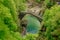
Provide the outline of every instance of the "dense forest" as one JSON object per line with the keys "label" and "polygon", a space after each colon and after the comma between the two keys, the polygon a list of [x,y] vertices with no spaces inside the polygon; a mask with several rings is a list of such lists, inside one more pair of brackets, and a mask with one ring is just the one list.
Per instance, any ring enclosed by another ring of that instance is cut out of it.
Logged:
{"label": "dense forest", "polygon": [[0,40],[60,40],[60,0],[0,0]]}

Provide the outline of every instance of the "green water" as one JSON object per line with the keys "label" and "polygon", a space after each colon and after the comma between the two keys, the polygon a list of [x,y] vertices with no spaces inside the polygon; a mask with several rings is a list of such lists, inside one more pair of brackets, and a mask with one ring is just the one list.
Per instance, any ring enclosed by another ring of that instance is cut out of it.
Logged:
{"label": "green water", "polygon": [[40,28],[40,23],[37,18],[31,15],[27,14],[23,19],[28,21],[27,28],[26,27],[27,31],[27,32],[32,33],[38,33],[38,32]]}

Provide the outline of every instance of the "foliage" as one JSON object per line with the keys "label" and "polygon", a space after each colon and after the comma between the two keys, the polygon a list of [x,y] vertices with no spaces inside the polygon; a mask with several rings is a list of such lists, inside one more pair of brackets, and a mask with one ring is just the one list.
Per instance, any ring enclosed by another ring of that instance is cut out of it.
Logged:
{"label": "foliage", "polygon": [[[25,35],[24,37],[23,36],[21,36],[21,34],[19,32],[16,32],[18,26],[17,26],[18,14],[17,14],[17,11],[22,11],[25,10],[26,7],[26,5],[24,4],[26,1],[25,0],[0,0],[0,40],[38,40],[37,37],[39,35],[37,34],[39,31],[40,30],[41,26],[40,26],[40,22],[38,21],[38,19],[31,15],[28,14],[24,16],[23,20],[27,20],[28,21],[28,24],[27,24],[27,35]],[[46,31],[45,32],[41,32],[40,35],[41,38],[40,38],[42,40],[43,37],[43,40],[60,40],[60,5],[58,6],[58,5],[53,6],[55,4],[55,2],[53,2],[51,0],[45,0],[45,4],[46,4],[46,6],[49,8],[51,7],[51,9],[46,9],[45,13],[44,14],[43,16],[44,27],[46,27]],[[36,0],[36,2],[40,2],[41,0]],[[53,7],[51,7],[52,5]],[[20,30],[21,30],[21,29]]]}
{"label": "foliage", "polygon": [[13,0],[4,0],[0,2],[5,6],[10,9],[10,12],[15,22],[17,21],[17,17],[16,6]]}
{"label": "foliage", "polygon": [[[15,21],[18,21],[14,19],[13,14],[14,14],[17,19],[17,16],[15,12],[16,12],[14,4],[15,5],[14,3],[13,5],[14,2],[10,0],[0,0],[0,40],[21,40],[20,34],[15,32],[13,32],[17,30],[17,25]],[[10,7],[10,5],[11,5],[11,6]]]}
{"label": "foliage", "polygon": [[36,40],[36,37],[37,39],[38,34],[34,34],[28,33],[24,38],[24,40]]}
{"label": "foliage", "polygon": [[0,17],[2,21],[3,19],[4,24],[8,26],[9,29],[10,27],[10,30],[14,30],[18,27],[17,26],[12,17],[9,9],[2,4],[0,2]]}
{"label": "foliage", "polygon": [[[16,19],[17,19],[17,15],[16,15],[16,7],[15,4],[13,0],[0,0],[0,40],[25,40],[26,39],[26,40],[30,40],[30,39],[33,40],[35,35],[30,34],[30,35],[26,35],[26,37],[24,37],[24,39],[23,38],[20,34],[19,32],[13,32],[16,31],[18,26],[17,26],[16,22],[17,20],[16,21],[14,17],[16,17]],[[15,15],[15,16],[14,16]],[[28,39],[27,39],[28,38]]]}
{"label": "foliage", "polygon": [[[58,40],[60,40],[60,31],[59,33],[60,25],[60,4],[59,6],[57,5],[56,5],[49,10],[48,9],[46,10],[44,15],[43,18],[44,23],[44,27],[46,27],[46,30],[45,34],[48,39],[49,40],[55,40],[55,38],[56,40],[55,35],[58,36],[57,39]],[[54,38],[53,36],[54,34]]]}
{"label": "foliage", "polygon": [[38,3],[40,3],[41,0],[34,0]]}
{"label": "foliage", "polygon": [[13,36],[11,33],[11,31],[13,31],[17,29],[17,26],[14,20],[13,21],[13,17],[11,15],[10,10],[1,3],[0,4],[0,39],[3,40],[18,40],[14,37]]}
{"label": "foliage", "polygon": [[52,0],[45,0],[45,6],[46,4],[47,8],[51,8],[55,3],[56,5],[56,2]]}
{"label": "foliage", "polygon": [[26,9],[26,5],[25,4],[26,0],[14,0],[17,8],[17,11],[24,11]]}

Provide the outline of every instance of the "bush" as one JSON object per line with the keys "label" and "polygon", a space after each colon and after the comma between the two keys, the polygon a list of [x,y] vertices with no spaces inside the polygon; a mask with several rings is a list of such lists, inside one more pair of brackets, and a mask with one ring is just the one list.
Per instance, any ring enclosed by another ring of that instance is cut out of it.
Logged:
{"label": "bush", "polygon": [[1,2],[2,4],[8,8],[9,8],[11,14],[15,22],[17,21],[17,14],[16,9],[16,5],[14,1],[15,0],[3,0],[3,2]]}
{"label": "bush", "polygon": [[56,4],[56,2],[52,0],[45,0],[45,4],[47,8],[51,8],[52,6]]}
{"label": "bush", "polygon": [[29,33],[22,39],[27,40],[36,40],[36,39],[38,35],[39,34],[33,34]]}
{"label": "bush", "polygon": [[38,3],[40,3],[41,0],[34,0]]}
{"label": "bush", "polygon": [[[13,13],[11,11],[13,11],[13,10],[11,10],[12,7],[10,9],[7,4],[11,2],[8,2],[8,0],[0,0],[0,40],[22,40],[20,39],[21,38],[19,33],[14,32],[15,30],[17,30],[17,25],[16,22],[15,22],[16,20],[14,20],[14,17],[12,16],[13,14],[16,15],[16,14]],[[6,1],[7,4],[5,5],[4,3],[5,3],[5,1]],[[11,32],[11,31],[13,31]],[[12,5],[12,4],[11,4]],[[7,5],[7,6],[6,5]],[[16,11],[15,11],[16,12]],[[17,17],[17,16],[16,17]],[[20,37],[20,38],[19,37]]]}
{"label": "bush", "polygon": [[[46,27],[46,31],[45,34],[48,39],[49,40],[56,40],[54,39],[60,40],[60,31],[59,33],[60,25],[60,4],[59,6],[57,5],[56,5],[49,10],[47,9],[45,12],[44,17],[43,15],[44,26]],[[55,37],[56,35],[57,37],[58,38]]]}
{"label": "bush", "polygon": [[14,0],[17,8],[17,11],[24,11],[26,9],[26,5],[25,4],[26,0]]}
{"label": "bush", "polygon": [[8,26],[9,29],[10,27],[10,30],[16,30],[17,26],[17,25],[14,21],[12,17],[9,9],[2,4],[0,2],[0,16],[1,20],[5,23],[4,24]]}

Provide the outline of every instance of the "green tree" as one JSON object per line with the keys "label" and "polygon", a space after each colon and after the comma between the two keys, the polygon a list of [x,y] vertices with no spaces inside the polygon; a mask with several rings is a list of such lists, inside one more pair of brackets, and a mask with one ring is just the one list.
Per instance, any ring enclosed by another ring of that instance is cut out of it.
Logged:
{"label": "green tree", "polygon": [[[0,0],[0,40],[21,40],[22,38],[20,36],[19,32],[13,32],[16,31],[18,26],[17,25],[16,23],[18,15],[17,17],[16,13],[16,9],[15,11],[16,7],[13,0]],[[15,15],[15,16],[14,17],[14,15]],[[16,19],[15,20],[15,18],[16,18]]]}
{"label": "green tree", "polygon": [[[43,18],[44,23],[44,27],[46,27],[46,31],[45,34],[48,39],[49,40],[60,40],[60,31],[59,33],[60,25],[60,4],[59,6],[57,5],[53,6],[49,11],[48,9],[46,10],[44,15]],[[58,37],[55,37],[56,36]]]}

